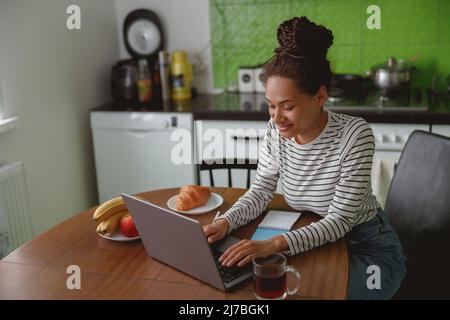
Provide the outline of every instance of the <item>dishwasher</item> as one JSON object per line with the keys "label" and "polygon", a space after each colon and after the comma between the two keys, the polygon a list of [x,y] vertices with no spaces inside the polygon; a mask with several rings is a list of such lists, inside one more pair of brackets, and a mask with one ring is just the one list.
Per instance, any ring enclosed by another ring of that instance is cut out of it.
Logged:
{"label": "dishwasher", "polygon": [[[137,112],[121,111],[93,111],[90,115],[94,152],[98,194],[100,203],[124,193],[132,194],[162,188],[179,187],[183,185],[195,183],[195,170],[192,147],[193,118],[191,113]],[[183,150],[187,152],[183,159],[187,156],[191,159],[179,164],[171,159],[174,150],[179,150],[181,141],[185,142]],[[180,138],[180,131],[184,138]]]}

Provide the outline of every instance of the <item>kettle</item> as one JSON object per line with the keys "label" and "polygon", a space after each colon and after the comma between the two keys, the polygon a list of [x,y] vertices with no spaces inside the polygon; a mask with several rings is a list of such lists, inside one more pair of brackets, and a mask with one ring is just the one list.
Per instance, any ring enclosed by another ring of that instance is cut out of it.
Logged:
{"label": "kettle", "polygon": [[137,72],[138,70],[135,61],[131,60],[121,60],[114,65],[111,70],[111,91],[112,97],[115,102],[124,103],[129,102],[133,102],[138,100],[138,95],[136,83],[137,79]]}

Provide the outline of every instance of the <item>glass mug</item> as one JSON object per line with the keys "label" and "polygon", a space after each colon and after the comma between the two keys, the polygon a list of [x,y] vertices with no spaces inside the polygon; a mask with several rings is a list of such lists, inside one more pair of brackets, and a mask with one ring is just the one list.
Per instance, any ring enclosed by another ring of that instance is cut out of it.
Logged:
{"label": "glass mug", "polygon": [[[300,273],[292,266],[287,266],[287,260],[285,256],[279,253],[274,253],[267,257],[263,258],[253,258],[254,295],[259,300],[283,300],[289,295],[293,295],[298,291],[300,284]],[[287,282],[287,273],[290,272],[296,276],[297,283],[295,288],[291,290],[288,289]]]}

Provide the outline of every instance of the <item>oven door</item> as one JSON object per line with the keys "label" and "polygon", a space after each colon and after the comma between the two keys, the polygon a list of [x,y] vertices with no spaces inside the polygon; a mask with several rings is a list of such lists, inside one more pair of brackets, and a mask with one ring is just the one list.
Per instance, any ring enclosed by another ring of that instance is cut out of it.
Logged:
{"label": "oven door", "polygon": [[376,197],[381,206],[382,206],[384,209],[391,181],[395,172],[395,168],[401,155],[401,151],[375,151],[371,173],[371,177],[373,193]]}
{"label": "oven door", "polygon": [[416,130],[429,131],[429,126],[421,124],[389,124],[378,123],[374,124],[371,124],[375,139],[375,150],[371,175],[373,192],[382,207],[384,208],[386,201],[391,181],[395,172],[395,168],[400,158],[403,149],[411,133]]}

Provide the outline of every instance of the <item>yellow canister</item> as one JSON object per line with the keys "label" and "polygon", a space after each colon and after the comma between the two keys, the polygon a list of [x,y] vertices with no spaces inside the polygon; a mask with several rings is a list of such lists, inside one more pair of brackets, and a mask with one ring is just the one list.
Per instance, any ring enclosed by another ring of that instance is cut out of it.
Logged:
{"label": "yellow canister", "polygon": [[176,51],[172,53],[170,65],[171,91],[171,96],[173,100],[185,100],[191,98],[191,84],[193,79],[192,72],[192,65],[188,61],[187,55],[186,51]]}

